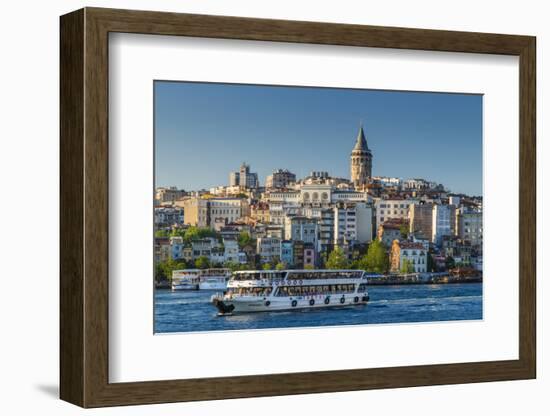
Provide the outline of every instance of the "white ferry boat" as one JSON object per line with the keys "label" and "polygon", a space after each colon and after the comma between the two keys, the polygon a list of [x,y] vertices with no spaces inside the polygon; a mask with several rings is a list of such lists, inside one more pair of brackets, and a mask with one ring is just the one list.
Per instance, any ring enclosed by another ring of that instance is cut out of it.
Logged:
{"label": "white ferry boat", "polygon": [[211,301],[218,310],[218,315],[228,315],[238,313],[297,310],[304,309],[336,307],[355,305],[364,305],[370,300],[366,287],[368,275],[363,270],[286,270],[280,271],[270,270],[268,271],[235,271],[228,283],[227,291],[212,296]]}
{"label": "white ferry boat", "polygon": [[230,269],[220,268],[213,268],[204,270],[201,274],[198,286],[199,290],[226,290],[228,282],[231,276],[231,272]]}
{"label": "white ferry boat", "polygon": [[172,273],[172,279],[171,290],[197,290],[199,287],[201,273],[201,269],[185,269],[181,270],[174,270]]}

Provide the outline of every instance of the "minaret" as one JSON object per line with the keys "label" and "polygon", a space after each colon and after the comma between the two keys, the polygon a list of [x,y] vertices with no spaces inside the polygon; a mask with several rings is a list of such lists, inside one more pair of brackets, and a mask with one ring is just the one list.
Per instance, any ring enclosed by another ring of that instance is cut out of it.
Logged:
{"label": "minaret", "polygon": [[351,182],[357,187],[368,184],[369,181],[372,175],[372,161],[373,157],[366,140],[364,133],[362,124],[361,124],[354,148],[353,149],[350,156],[350,160]]}

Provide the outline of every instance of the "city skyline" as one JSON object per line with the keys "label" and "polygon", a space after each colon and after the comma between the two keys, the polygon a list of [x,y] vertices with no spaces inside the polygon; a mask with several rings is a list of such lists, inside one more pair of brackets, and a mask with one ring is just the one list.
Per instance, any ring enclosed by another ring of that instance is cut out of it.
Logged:
{"label": "city skyline", "polygon": [[373,156],[373,176],[386,176],[406,178],[423,178],[443,184],[453,192],[474,195],[482,195],[482,99],[481,95],[291,87],[155,81],[155,186],[174,186],[188,190],[206,189],[228,184],[228,175],[246,161],[257,174],[262,187],[267,175],[280,168],[289,170],[302,179],[312,171],[328,171],[331,176],[349,178],[349,158],[361,121]]}

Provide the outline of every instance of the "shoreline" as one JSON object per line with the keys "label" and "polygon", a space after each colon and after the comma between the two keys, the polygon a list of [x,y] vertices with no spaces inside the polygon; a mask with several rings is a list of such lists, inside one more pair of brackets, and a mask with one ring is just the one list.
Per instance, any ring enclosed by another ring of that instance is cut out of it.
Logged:
{"label": "shoreline", "polygon": [[[371,279],[367,284],[367,286],[386,286],[409,285],[428,285],[451,284],[464,284],[483,283],[482,277],[477,277],[475,278],[456,278],[436,280],[428,279],[430,280],[414,280],[392,279]],[[169,281],[165,281],[163,282],[154,284],[154,290],[171,290],[171,285]]]}

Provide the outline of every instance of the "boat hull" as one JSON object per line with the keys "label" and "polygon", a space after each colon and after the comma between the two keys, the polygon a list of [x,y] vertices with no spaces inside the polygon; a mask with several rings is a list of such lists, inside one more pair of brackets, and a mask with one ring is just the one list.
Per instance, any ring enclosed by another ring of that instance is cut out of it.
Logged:
{"label": "boat hull", "polygon": [[200,282],[198,288],[201,290],[226,290],[227,286],[227,282],[210,282],[204,281],[206,282]]}
{"label": "boat hull", "polygon": [[344,296],[340,295],[322,296],[275,297],[242,297],[231,299],[216,297],[212,297],[212,302],[217,309],[220,315],[260,312],[289,311],[309,309],[322,309],[342,307],[366,305],[370,299],[367,293],[362,294],[349,294]]}
{"label": "boat hull", "polygon": [[198,290],[199,286],[198,284],[190,283],[175,283],[177,284],[172,284],[172,290]]}

